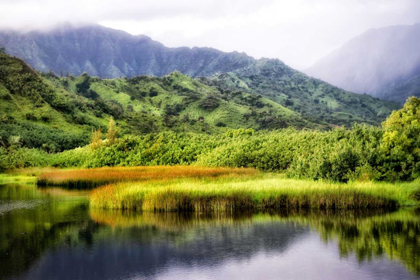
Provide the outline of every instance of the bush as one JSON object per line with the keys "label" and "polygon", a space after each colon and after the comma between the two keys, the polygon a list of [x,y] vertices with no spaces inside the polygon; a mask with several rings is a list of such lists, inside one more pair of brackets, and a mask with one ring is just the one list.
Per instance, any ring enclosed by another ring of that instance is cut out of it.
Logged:
{"label": "bush", "polygon": [[0,147],[0,172],[9,169],[13,169],[31,167],[41,167],[48,166],[50,162],[50,158],[48,154],[44,152],[37,149],[33,149],[21,148],[15,150],[13,149],[7,149]]}
{"label": "bush", "polygon": [[23,122],[19,124],[4,122],[0,124],[0,135],[1,139],[8,139],[12,136],[16,135],[20,135],[20,141],[25,148],[41,148],[44,144],[54,145],[56,151],[62,151],[71,149],[88,144],[89,138],[88,133],[78,133],[66,132],[60,129],[49,128],[43,125],[27,122]]}
{"label": "bush", "polygon": [[158,93],[157,88],[156,90],[153,86],[151,89],[150,87],[149,93],[149,97],[154,97],[158,95]]}

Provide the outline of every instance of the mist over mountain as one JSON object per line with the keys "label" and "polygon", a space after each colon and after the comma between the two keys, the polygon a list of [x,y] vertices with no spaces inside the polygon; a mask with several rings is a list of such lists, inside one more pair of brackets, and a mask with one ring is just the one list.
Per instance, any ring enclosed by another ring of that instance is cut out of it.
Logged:
{"label": "mist over mountain", "polygon": [[343,46],[322,59],[304,72],[309,75],[321,79],[346,90],[358,93],[366,93],[379,98],[397,101],[403,103],[407,97],[414,95],[420,96],[419,84],[420,70],[420,23],[415,25],[395,26],[370,30],[351,40]]}
{"label": "mist over mountain", "polygon": [[176,70],[193,77],[198,76],[210,76],[218,72],[227,72],[253,64],[256,60],[243,53],[234,52],[227,53],[211,48],[186,47],[174,48],[169,48],[158,42],[144,35],[135,36],[120,30],[116,30],[99,25],[73,26],[69,24],[64,24],[50,31],[34,31],[27,33],[16,31],[0,31],[0,46],[5,47],[8,53],[21,58],[37,70],[45,72],[51,70],[57,74],[68,73],[78,76],[85,72],[93,76],[104,78],[129,77],[143,75],[164,76]]}

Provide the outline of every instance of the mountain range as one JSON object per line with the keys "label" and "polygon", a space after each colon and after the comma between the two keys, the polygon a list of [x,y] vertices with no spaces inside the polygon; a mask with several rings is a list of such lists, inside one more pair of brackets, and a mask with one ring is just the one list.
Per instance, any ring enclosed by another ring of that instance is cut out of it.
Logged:
{"label": "mountain range", "polygon": [[341,47],[320,60],[304,72],[309,75],[323,80],[346,90],[358,93],[365,93],[383,99],[396,101],[402,104],[410,96],[420,96],[420,23],[412,25],[393,26],[377,29],[370,30],[351,40]]}
{"label": "mountain range", "polygon": [[33,31],[24,33],[19,31],[0,31],[0,46],[4,46],[9,54],[21,58],[37,70],[45,72],[52,71],[57,74],[70,74],[78,76],[85,72],[92,76],[97,76],[101,78],[131,77],[141,75],[164,76],[176,70],[193,77],[202,76],[210,76],[214,74],[227,72],[251,65],[256,60],[246,54],[237,52],[227,53],[211,48],[186,47],[174,48],[169,48],[158,42],[144,35],[134,36],[123,31],[116,30],[99,25],[75,26],[64,24],[48,31]]}

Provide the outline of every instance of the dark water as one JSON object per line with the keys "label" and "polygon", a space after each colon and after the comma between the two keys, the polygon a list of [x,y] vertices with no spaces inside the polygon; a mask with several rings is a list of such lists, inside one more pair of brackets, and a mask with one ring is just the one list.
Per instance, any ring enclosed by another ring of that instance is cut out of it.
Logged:
{"label": "dark water", "polygon": [[129,213],[89,210],[86,193],[70,192],[59,189],[38,189],[34,186],[0,185],[0,279],[224,279],[420,279],[420,211],[411,208],[394,212],[300,212],[230,215]]}

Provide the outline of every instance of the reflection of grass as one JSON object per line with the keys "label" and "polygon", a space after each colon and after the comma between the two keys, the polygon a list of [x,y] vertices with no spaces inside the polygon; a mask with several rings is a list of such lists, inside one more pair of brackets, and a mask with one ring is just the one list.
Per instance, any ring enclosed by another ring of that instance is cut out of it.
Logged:
{"label": "reflection of grass", "polygon": [[64,198],[67,200],[72,200],[81,198],[88,199],[90,191],[70,190],[55,187],[53,188],[39,188],[34,184],[23,184],[14,182],[9,184],[4,184],[0,186],[0,198],[8,200],[22,200],[42,198]]}
{"label": "reflection of grass", "polygon": [[55,197],[67,197],[65,198],[73,197],[77,197],[75,198],[82,197],[87,197],[90,193],[90,191],[84,190],[70,190],[56,187],[53,187],[49,188],[42,188],[38,189],[39,192],[45,194]]}
{"label": "reflection of grass", "polygon": [[114,209],[133,209],[151,211],[223,211],[251,209],[304,208],[338,208],[342,209],[391,207],[414,204],[416,202],[411,199],[412,194],[419,190],[419,181],[396,184],[384,183],[362,182],[343,184],[289,179],[273,174],[261,174],[257,176],[214,178],[185,178],[169,180],[158,180],[142,182],[127,182],[108,185],[95,190],[91,194],[90,202],[91,207]]}
{"label": "reflection of grass", "polygon": [[96,222],[114,227],[119,227],[123,228],[132,227],[155,227],[160,229],[173,230],[183,230],[189,228],[194,228],[200,226],[210,227],[227,225],[250,224],[273,222],[298,222],[305,225],[310,223],[314,219],[349,219],[356,220],[362,217],[370,217],[385,213],[381,210],[365,210],[361,212],[358,210],[345,210],[345,211],[306,209],[289,209],[279,212],[245,212],[241,213],[227,212],[208,212],[204,213],[194,212],[175,213],[155,212],[140,212],[125,210],[112,210],[108,209],[90,208],[90,217]]}
{"label": "reflection of grass", "polygon": [[257,215],[247,214],[237,215],[233,215],[230,213],[185,213],[181,214],[175,213],[163,213],[145,212],[141,214],[137,212],[132,211],[110,210],[94,208],[90,208],[90,212],[91,218],[96,222],[108,225],[114,227],[156,227],[160,229],[173,230],[181,230],[189,228],[193,228],[199,226],[208,226],[231,225],[243,222],[249,222],[258,217]]}
{"label": "reflection of grass", "polygon": [[39,192],[34,184],[19,184],[11,183],[13,184],[8,184],[0,185],[0,198],[6,200],[25,200],[30,199],[45,198],[45,195]]}
{"label": "reflection of grass", "polygon": [[71,188],[87,189],[96,187],[111,183],[129,181],[166,180],[176,178],[213,178],[223,176],[246,176],[255,175],[259,172],[253,169],[235,168],[213,168],[203,167],[175,166],[171,167],[167,166],[151,166],[149,167],[120,167],[106,168],[86,169],[66,170],[40,173],[38,181],[38,185],[43,186],[61,186]]}

